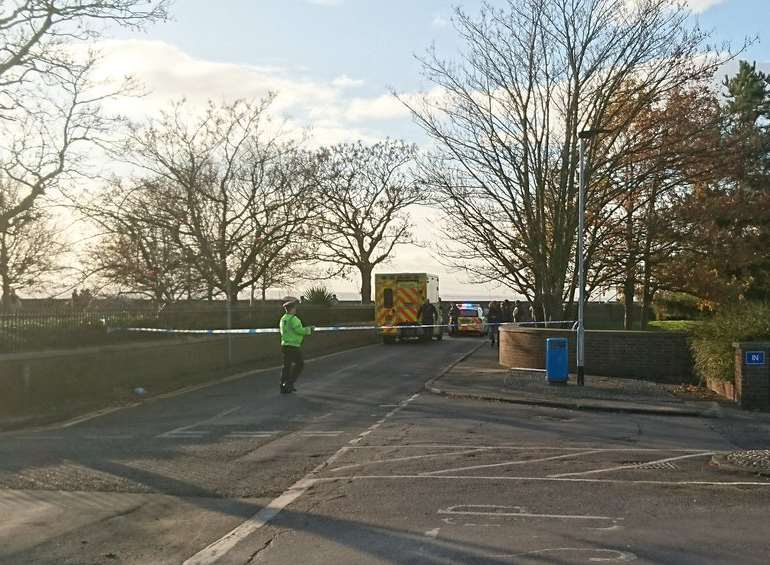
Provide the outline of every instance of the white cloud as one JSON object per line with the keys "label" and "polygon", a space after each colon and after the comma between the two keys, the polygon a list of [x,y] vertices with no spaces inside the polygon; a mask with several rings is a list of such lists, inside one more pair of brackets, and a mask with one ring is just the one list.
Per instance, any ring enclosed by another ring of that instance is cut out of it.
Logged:
{"label": "white cloud", "polygon": [[450,22],[448,19],[438,14],[432,18],[431,25],[436,28],[445,28],[449,26]]}
{"label": "white cloud", "polygon": [[[711,8],[727,1],[728,0],[684,0],[684,3],[696,14],[700,14],[705,12]],[[638,4],[641,0],[626,0],[628,6],[630,7]],[[679,0],[676,2],[671,1],[672,7],[676,6],[679,2]]]}
{"label": "white cloud", "polygon": [[340,88],[353,88],[363,86],[365,81],[358,79],[354,79],[346,75],[342,75],[336,78],[330,83],[334,86]]}
{"label": "white cloud", "polygon": [[377,121],[409,118],[410,112],[398,99],[391,95],[387,94],[374,98],[356,98],[351,101],[344,117],[351,122]]}
{"label": "white cloud", "polygon": [[311,143],[320,145],[360,139],[371,141],[387,136],[377,129],[389,122],[400,120],[410,124],[407,110],[390,94],[377,94],[371,97],[352,97],[347,93],[352,89],[362,86],[365,82],[343,74],[330,81],[313,80],[295,69],[216,62],[193,57],[176,47],[162,41],[142,40],[114,40],[101,43],[100,48],[105,58],[99,72],[105,76],[133,75],[143,84],[150,93],[142,98],[123,100],[114,109],[134,119],[156,113],[170,102],[185,97],[192,106],[202,106],[209,100],[256,99],[272,91],[278,94],[272,109],[275,114],[285,120],[284,127],[299,132],[311,128]]}
{"label": "white cloud", "polygon": [[315,5],[324,6],[337,6],[342,4],[345,0],[305,0],[306,3]]}
{"label": "white cloud", "polygon": [[687,0],[689,7],[696,13],[702,13],[714,6],[722,3],[726,0]]}

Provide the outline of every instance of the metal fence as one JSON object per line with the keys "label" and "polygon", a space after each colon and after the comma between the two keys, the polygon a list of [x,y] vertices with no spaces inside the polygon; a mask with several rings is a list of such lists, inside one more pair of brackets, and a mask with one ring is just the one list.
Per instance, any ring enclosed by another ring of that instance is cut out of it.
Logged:
{"label": "metal fence", "polygon": [[[170,339],[164,335],[120,332],[111,330],[127,327],[138,327],[180,329],[228,329],[228,317],[226,309],[221,306],[217,308],[187,310],[172,308],[161,310],[135,310],[47,312],[0,314],[0,353],[70,348],[125,343],[130,341],[154,339]],[[317,306],[300,304],[298,314],[306,325],[321,325],[358,322],[370,322],[375,318],[372,305]],[[259,328],[276,327],[283,312],[279,307],[269,305],[256,307],[235,307],[231,309],[229,326],[233,328]]]}

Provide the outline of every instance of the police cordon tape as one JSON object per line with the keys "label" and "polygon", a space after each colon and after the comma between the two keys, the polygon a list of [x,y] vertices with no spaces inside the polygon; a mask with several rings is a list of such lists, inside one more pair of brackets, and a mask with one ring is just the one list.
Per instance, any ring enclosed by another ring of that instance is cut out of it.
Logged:
{"label": "police cordon tape", "polygon": [[[210,336],[217,335],[242,335],[275,334],[280,332],[279,328],[214,329],[180,329],[158,328],[135,328],[107,327],[107,333],[119,332],[177,334]],[[446,328],[457,327],[477,327],[477,324],[434,324],[432,325],[416,325],[382,326],[371,325],[365,326],[335,326],[311,327],[313,332],[360,331],[391,330],[396,329],[420,329],[441,327]],[[574,324],[574,321],[550,321],[546,322],[519,322],[492,324],[487,324],[486,327],[493,326],[511,326],[524,327],[528,325],[549,325]]]}

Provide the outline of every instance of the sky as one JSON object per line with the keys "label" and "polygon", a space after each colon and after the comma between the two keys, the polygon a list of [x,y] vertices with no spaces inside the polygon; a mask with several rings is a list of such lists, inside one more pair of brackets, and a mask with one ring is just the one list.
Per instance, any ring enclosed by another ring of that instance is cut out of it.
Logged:
{"label": "sky", "polygon": [[[136,75],[150,93],[146,98],[125,103],[121,110],[135,118],[162,106],[170,100],[184,97],[196,101],[259,97],[271,89],[279,94],[274,108],[291,127],[310,128],[310,143],[318,145],[357,140],[372,141],[390,136],[425,144],[425,138],[402,105],[390,94],[393,90],[406,95],[431,88],[422,78],[416,57],[433,44],[443,53],[457,53],[461,45],[450,23],[455,5],[470,13],[477,12],[482,0],[217,0],[177,0],[172,9],[173,21],[139,32],[114,30],[113,39],[102,46],[111,72]],[[746,37],[759,37],[742,56],[770,69],[770,33],[763,29],[770,20],[770,0],[689,0],[699,26],[712,31],[715,44],[727,41],[739,46]],[[377,271],[428,271],[440,275],[442,292],[447,298],[480,297],[503,298],[504,290],[470,285],[461,276],[446,269],[429,246],[399,248],[392,262]],[[436,212],[419,208],[412,212],[417,234],[423,241],[436,241]],[[354,275],[349,281],[334,281],[331,285],[340,297],[354,298],[359,282]],[[274,294],[283,294],[290,289],[277,289]],[[491,0],[491,4],[504,4],[503,0]]]}

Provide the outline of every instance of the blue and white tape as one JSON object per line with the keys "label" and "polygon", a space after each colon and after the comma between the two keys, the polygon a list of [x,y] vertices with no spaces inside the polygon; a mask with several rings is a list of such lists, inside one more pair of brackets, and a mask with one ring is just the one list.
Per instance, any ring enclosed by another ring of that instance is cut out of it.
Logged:
{"label": "blue and white tape", "polygon": [[[275,334],[280,332],[279,328],[255,328],[233,329],[183,329],[128,327],[129,328],[107,327],[108,333],[120,332],[139,333],[172,334],[213,336],[220,335],[242,335]],[[441,327],[450,328],[452,324],[435,324],[433,325],[417,325],[383,326],[370,325],[364,326],[331,326],[313,327],[313,332],[360,331],[372,331],[400,329],[420,329]],[[547,322],[528,322],[487,324],[487,326],[514,326],[568,324],[573,324],[575,321],[551,321]],[[475,324],[459,324],[454,327],[479,327]]]}

